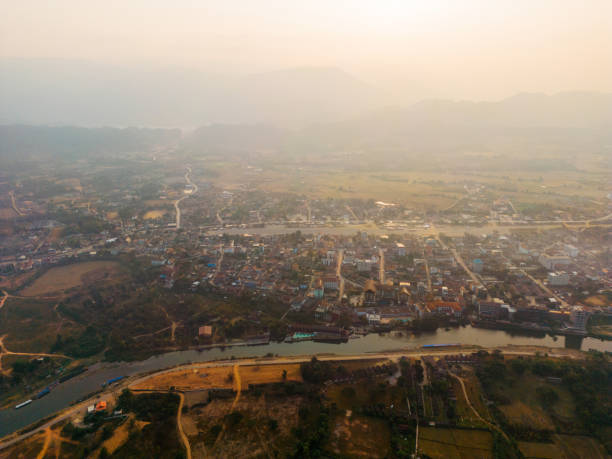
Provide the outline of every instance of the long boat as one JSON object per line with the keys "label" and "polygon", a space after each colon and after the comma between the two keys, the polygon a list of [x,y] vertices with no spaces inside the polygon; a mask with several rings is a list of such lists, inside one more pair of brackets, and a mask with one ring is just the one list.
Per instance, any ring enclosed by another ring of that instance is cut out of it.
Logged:
{"label": "long boat", "polygon": [[15,406],[15,409],[19,409],[32,403],[32,399],[28,399],[30,400],[26,400],[26,401]]}

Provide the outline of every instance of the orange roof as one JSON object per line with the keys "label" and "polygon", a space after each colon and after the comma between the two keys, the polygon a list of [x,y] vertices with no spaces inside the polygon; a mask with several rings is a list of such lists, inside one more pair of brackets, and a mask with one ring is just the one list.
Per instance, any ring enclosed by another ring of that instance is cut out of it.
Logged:
{"label": "orange roof", "polygon": [[96,411],[101,411],[106,409],[107,407],[107,402],[105,401],[100,401],[96,406]]}
{"label": "orange roof", "polygon": [[454,310],[455,311],[461,311],[462,309],[458,302],[454,302],[436,301],[429,304],[428,303],[428,307],[431,309],[436,309],[442,307],[447,307]]}

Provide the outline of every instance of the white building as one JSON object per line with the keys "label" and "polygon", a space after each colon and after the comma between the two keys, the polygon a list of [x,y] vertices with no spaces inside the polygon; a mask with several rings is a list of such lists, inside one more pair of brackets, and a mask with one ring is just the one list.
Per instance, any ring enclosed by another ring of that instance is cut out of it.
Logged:
{"label": "white building", "polygon": [[544,253],[540,255],[538,260],[546,269],[550,270],[554,270],[558,268],[567,266],[571,263],[571,259],[567,256],[563,255],[549,255]]}
{"label": "white building", "polygon": [[565,286],[569,284],[569,280],[570,278],[568,272],[549,272],[548,275],[548,284],[552,286]]}
{"label": "white building", "polygon": [[565,244],[564,247],[565,251],[567,254],[569,256],[573,258],[577,257],[579,252],[579,249],[574,246],[570,244]]}

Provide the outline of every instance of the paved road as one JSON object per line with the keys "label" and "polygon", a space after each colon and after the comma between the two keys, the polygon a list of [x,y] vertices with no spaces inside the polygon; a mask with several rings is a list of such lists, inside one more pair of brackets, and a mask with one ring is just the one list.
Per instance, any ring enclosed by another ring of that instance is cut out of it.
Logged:
{"label": "paved road", "polygon": [[382,248],[379,248],[379,255],[380,259],[379,264],[379,281],[382,286],[384,284],[385,276],[385,266],[384,252]]}
{"label": "paved road", "polygon": [[341,269],[343,260],[344,249],[340,249],[338,255],[337,263],[336,274],[339,280],[339,295],[338,297],[341,302],[344,292],[344,286],[345,282],[343,277],[341,273]]}
{"label": "paved road", "polygon": [[190,193],[185,195],[174,202],[174,205],[176,213],[176,230],[180,229],[181,225],[181,217],[180,202],[196,193],[197,193],[198,189],[197,185],[191,181],[190,176],[191,172],[191,168],[187,166],[187,171],[185,174],[185,179],[188,184],[193,186],[193,191]]}

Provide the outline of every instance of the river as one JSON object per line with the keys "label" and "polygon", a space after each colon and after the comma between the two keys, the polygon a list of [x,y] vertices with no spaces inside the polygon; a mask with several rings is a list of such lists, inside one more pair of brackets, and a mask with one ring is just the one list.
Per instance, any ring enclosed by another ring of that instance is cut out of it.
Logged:
{"label": "river", "polygon": [[562,348],[567,347],[585,350],[593,349],[612,352],[612,341],[602,341],[591,338],[561,337],[555,339],[549,336],[541,337],[533,337],[511,334],[504,331],[475,328],[468,326],[415,335],[411,334],[400,335],[395,332],[383,334],[372,334],[340,344],[318,343],[307,341],[296,343],[273,343],[261,346],[243,346],[209,349],[202,351],[192,350],[172,352],[158,355],[142,361],[134,362],[104,363],[94,365],[86,372],[58,386],[48,395],[19,410],[12,408],[0,411],[0,437],[4,436],[54,413],[66,407],[71,403],[100,388],[102,383],[113,377],[133,375],[191,362],[203,362],[222,358],[263,356],[268,353],[282,356],[309,355],[320,353],[333,353],[339,355],[347,355],[403,349],[413,349],[426,344],[470,344],[488,347],[510,345],[530,345]]}

